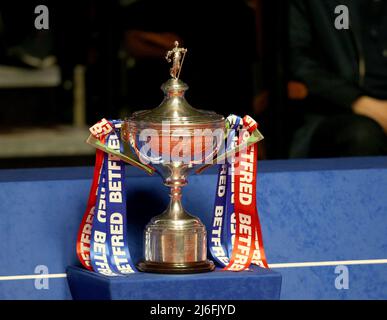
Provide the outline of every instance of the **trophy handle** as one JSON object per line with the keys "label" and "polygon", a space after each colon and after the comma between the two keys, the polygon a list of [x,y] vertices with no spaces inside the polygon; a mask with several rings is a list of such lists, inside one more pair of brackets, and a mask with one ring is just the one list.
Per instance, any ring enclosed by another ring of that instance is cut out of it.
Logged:
{"label": "trophy handle", "polygon": [[105,152],[113,155],[117,157],[123,161],[132,165],[144,171],[148,174],[151,175],[155,172],[154,168],[148,165],[143,164],[140,162],[132,158],[113,149],[109,148],[99,140],[97,139],[92,135],[90,135],[86,141],[89,144],[96,148]]}
{"label": "trophy handle", "polygon": [[[236,153],[245,148],[247,148],[252,145],[264,139],[264,137],[258,129],[255,129],[252,133],[250,137],[246,142],[239,145],[235,148],[229,150],[224,153],[223,154],[216,157],[211,164],[207,164],[198,168],[195,172],[196,174],[200,174],[201,173],[205,170],[214,165],[221,162],[227,158],[227,157],[231,156]],[[228,125],[226,125],[226,129],[229,129]],[[226,142],[227,137],[226,135],[225,140]]]}

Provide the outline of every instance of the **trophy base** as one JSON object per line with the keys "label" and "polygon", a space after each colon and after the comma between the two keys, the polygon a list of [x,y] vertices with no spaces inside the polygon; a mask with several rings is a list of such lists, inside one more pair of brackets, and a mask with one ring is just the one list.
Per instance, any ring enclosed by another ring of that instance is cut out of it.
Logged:
{"label": "trophy base", "polygon": [[180,274],[201,273],[213,271],[215,267],[214,263],[210,260],[206,260],[198,262],[176,263],[155,262],[149,261],[141,261],[136,265],[139,271],[152,273],[171,274]]}

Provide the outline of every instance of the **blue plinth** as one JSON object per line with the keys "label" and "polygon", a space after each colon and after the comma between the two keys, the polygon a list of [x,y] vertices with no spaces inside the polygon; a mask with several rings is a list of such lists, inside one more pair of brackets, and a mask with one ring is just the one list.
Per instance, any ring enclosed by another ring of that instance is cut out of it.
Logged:
{"label": "blue plinth", "polygon": [[268,269],[256,268],[252,271],[236,272],[227,272],[217,269],[212,272],[196,274],[176,275],[166,275],[147,273],[138,273],[125,277],[108,277],[77,267],[68,267],[67,276],[69,286],[73,299],[78,300],[192,300],[276,300],[280,298],[280,294],[282,277],[279,273]]}

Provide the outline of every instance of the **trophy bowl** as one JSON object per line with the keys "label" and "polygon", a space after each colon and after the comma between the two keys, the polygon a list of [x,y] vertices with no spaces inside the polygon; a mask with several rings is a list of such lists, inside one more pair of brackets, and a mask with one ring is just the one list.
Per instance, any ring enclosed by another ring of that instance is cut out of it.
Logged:
{"label": "trophy bowl", "polygon": [[186,185],[188,175],[199,165],[210,163],[221,147],[224,141],[225,123],[224,117],[213,112],[195,109],[186,101],[184,94],[188,87],[185,83],[176,78],[172,78],[162,85],[165,100],[155,109],[136,112],[130,117],[125,119],[122,125],[122,135],[142,163],[151,166],[162,178],[165,186],[170,187],[170,203],[164,212],[152,218],[145,228],[144,241],[144,259],[136,265],[140,271],[162,273],[193,273],[210,271],[214,269],[214,263],[207,259],[207,240],[206,229],[200,219],[187,212],[182,205],[182,187]]}

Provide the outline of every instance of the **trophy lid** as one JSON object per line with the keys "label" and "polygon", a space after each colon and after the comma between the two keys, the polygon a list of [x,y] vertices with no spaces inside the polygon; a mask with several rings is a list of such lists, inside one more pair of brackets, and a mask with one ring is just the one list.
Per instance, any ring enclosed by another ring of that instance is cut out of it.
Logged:
{"label": "trophy lid", "polygon": [[193,107],[188,103],[184,96],[189,86],[179,79],[181,69],[187,49],[179,48],[179,42],[175,41],[175,48],[167,52],[166,58],[169,62],[174,61],[170,71],[171,78],[160,87],[164,93],[164,98],[161,104],[157,107],[153,109],[140,111],[133,113],[129,120],[130,123],[138,129],[142,129],[152,127],[157,127],[167,121],[172,126],[187,128],[193,127],[198,128],[220,128],[224,127],[224,117],[212,111],[200,110]]}

